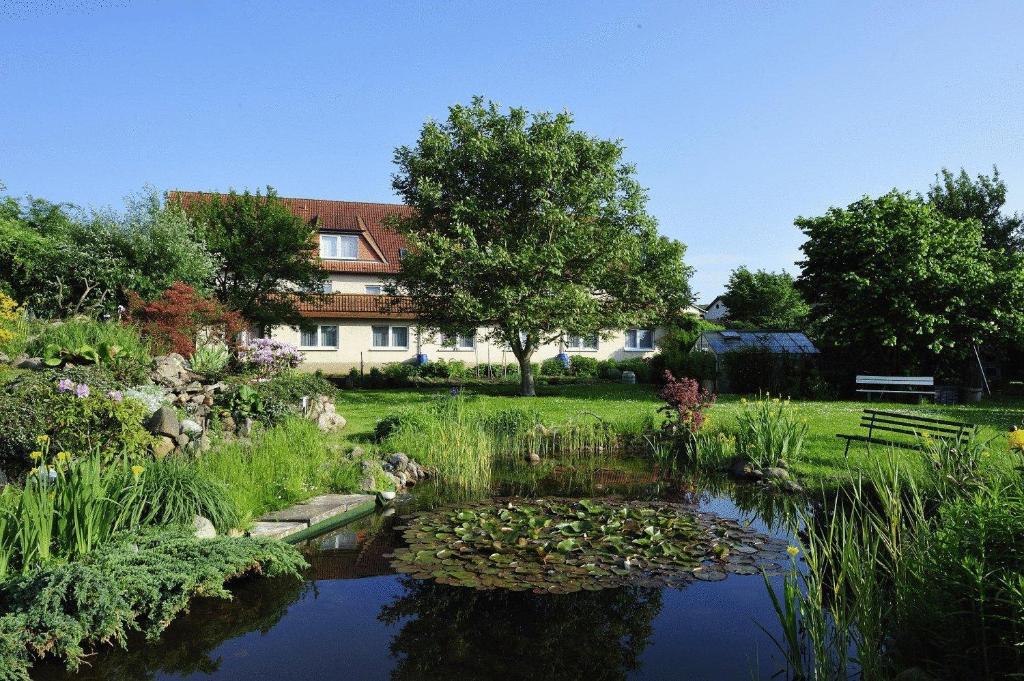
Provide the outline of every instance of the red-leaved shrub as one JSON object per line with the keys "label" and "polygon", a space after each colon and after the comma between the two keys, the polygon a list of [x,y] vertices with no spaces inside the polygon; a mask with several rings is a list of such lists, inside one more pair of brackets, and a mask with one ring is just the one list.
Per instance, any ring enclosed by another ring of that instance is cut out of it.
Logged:
{"label": "red-leaved shrub", "polygon": [[666,415],[666,421],[665,428],[673,432],[685,429],[692,433],[698,432],[705,420],[704,411],[714,403],[716,395],[706,390],[702,389],[696,380],[684,377],[677,379],[667,369],[664,373],[665,384],[659,393],[659,398],[665,401],[666,405],[658,410]]}
{"label": "red-leaved shrub", "polygon": [[134,293],[129,295],[127,316],[124,321],[136,325],[142,334],[149,337],[158,353],[175,352],[188,358],[194,351],[201,332],[209,341],[222,341],[233,347],[235,338],[245,326],[242,318],[237,312],[229,310],[218,302],[201,296],[190,286],[181,282],[176,282],[156,299],[146,302]]}

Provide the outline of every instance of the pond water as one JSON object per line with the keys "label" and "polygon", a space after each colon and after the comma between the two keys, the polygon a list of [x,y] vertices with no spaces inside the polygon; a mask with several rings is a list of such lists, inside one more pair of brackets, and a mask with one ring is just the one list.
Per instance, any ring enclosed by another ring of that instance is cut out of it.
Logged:
{"label": "pond water", "polygon": [[[126,680],[161,679],[213,679],[217,681],[360,679],[681,679],[726,681],[773,677],[783,666],[768,632],[778,635],[778,627],[762,575],[731,574],[721,581],[698,581],[670,586],[628,584],[594,591],[554,594],[451,586],[394,572],[392,554],[406,545],[400,527],[434,495],[422,488],[418,496],[389,515],[371,515],[305,546],[311,566],[305,581],[252,579],[236,585],[231,603],[209,599],[196,602],[188,615],[175,620],[159,641],[148,643],[134,637],[127,650],[105,650],[73,676],[49,665],[37,669],[33,678]],[[669,483],[619,470],[596,475],[586,495],[594,498],[649,499],[691,505],[695,511],[714,514],[775,538],[789,541],[782,518],[793,511],[791,498],[709,481],[683,480]],[[547,480],[542,493],[567,492],[555,481]],[[518,488],[495,490],[498,495],[524,492]],[[777,589],[782,577],[768,577]]]}

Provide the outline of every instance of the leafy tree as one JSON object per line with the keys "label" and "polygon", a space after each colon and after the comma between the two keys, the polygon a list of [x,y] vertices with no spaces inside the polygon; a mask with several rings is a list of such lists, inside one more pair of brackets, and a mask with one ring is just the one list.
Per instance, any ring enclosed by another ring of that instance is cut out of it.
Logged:
{"label": "leafy tree", "polygon": [[936,180],[927,193],[926,200],[945,215],[956,220],[976,219],[983,226],[983,243],[986,248],[1014,252],[1021,250],[1024,245],[1024,217],[1019,213],[1005,216],[1002,212],[1006,199],[1006,186],[999,174],[998,168],[993,167],[993,173],[990,177],[980,173],[974,181],[963,168],[957,175],[944,168],[936,176]]}
{"label": "leafy tree", "polygon": [[241,331],[244,325],[238,312],[228,310],[216,301],[203,298],[190,286],[181,282],[176,282],[154,300],[145,301],[135,293],[130,296],[125,322],[136,324],[144,335],[150,339],[159,352],[175,352],[189,358],[193,353],[200,333],[208,333],[210,341],[221,341],[232,346],[234,337]]}
{"label": "leafy tree", "polygon": [[784,271],[772,272],[761,270],[754,272],[745,267],[740,267],[731,273],[723,299],[728,311],[728,321],[761,329],[792,330],[800,327],[809,310],[808,306],[795,285],[794,278]]}
{"label": "leafy tree", "polygon": [[795,220],[807,237],[798,285],[811,305],[810,315],[820,339],[830,346],[843,349],[863,370],[934,371],[949,376],[968,358],[973,344],[1018,334],[1024,329],[1024,285],[1020,257],[995,253],[982,246],[983,227],[977,220],[953,220],[919,198],[895,190],[877,199],[866,197],[844,208],[832,208],[823,216]]}
{"label": "leafy tree", "polygon": [[199,225],[209,249],[219,260],[219,268],[215,276],[213,292],[221,302],[238,311],[251,323],[264,328],[282,324],[297,325],[302,321],[295,302],[320,291],[326,278],[317,261],[315,228],[291,212],[278,198],[274,189],[268,186],[265,194],[245,192],[241,194],[232,191],[227,195],[212,194],[184,206],[185,210]]}
{"label": "leafy tree", "polygon": [[661,320],[684,309],[692,301],[688,281],[691,269],[683,263],[684,245],[657,235],[655,220],[645,212],[646,194],[635,179],[635,168],[622,162],[623,145],[575,131],[570,113],[533,115],[518,107],[502,113],[496,104],[475,97],[470,105],[453,105],[445,122],[430,121],[423,127],[416,147],[398,147],[393,188],[416,211],[393,221],[411,243],[393,290],[407,293],[424,325],[448,332],[464,332],[482,325],[492,328],[491,336],[509,347],[521,366],[521,394],[535,395],[531,358],[541,344],[554,341],[564,333],[585,334]]}

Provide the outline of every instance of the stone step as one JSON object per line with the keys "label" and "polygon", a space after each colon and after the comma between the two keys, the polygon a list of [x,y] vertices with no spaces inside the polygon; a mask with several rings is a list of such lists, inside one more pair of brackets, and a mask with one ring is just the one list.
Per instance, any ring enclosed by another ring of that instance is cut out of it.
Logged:
{"label": "stone step", "polygon": [[364,494],[328,494],[314,497],[304,502],[282,510],[266,514],[253,523],[248,535],[283,539],[302,531],[307,528],[344,513],[359,506],[374,502],[375,496]]}
{"label": "stone step", "polygon": [[282,539],[305,529],[308,527],[305,523],[297,522],[265,522],[257,521],[252,524],[248,532],[249,536],[277,539]]}

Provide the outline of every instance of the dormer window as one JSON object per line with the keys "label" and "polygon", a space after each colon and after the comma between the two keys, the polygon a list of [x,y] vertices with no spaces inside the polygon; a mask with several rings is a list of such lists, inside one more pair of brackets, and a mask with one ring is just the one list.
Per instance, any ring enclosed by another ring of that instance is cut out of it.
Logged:
{"label": "dormer window", "polygon": [[352,235],[334,235],[320,234],[320,257],[324,259],[344,259],[353,260],[358,258],[358,236]]}
{"label": "dormer window", "polygon": [[404,258],[408,252],[406,248],[399,248],[399,258]]}

